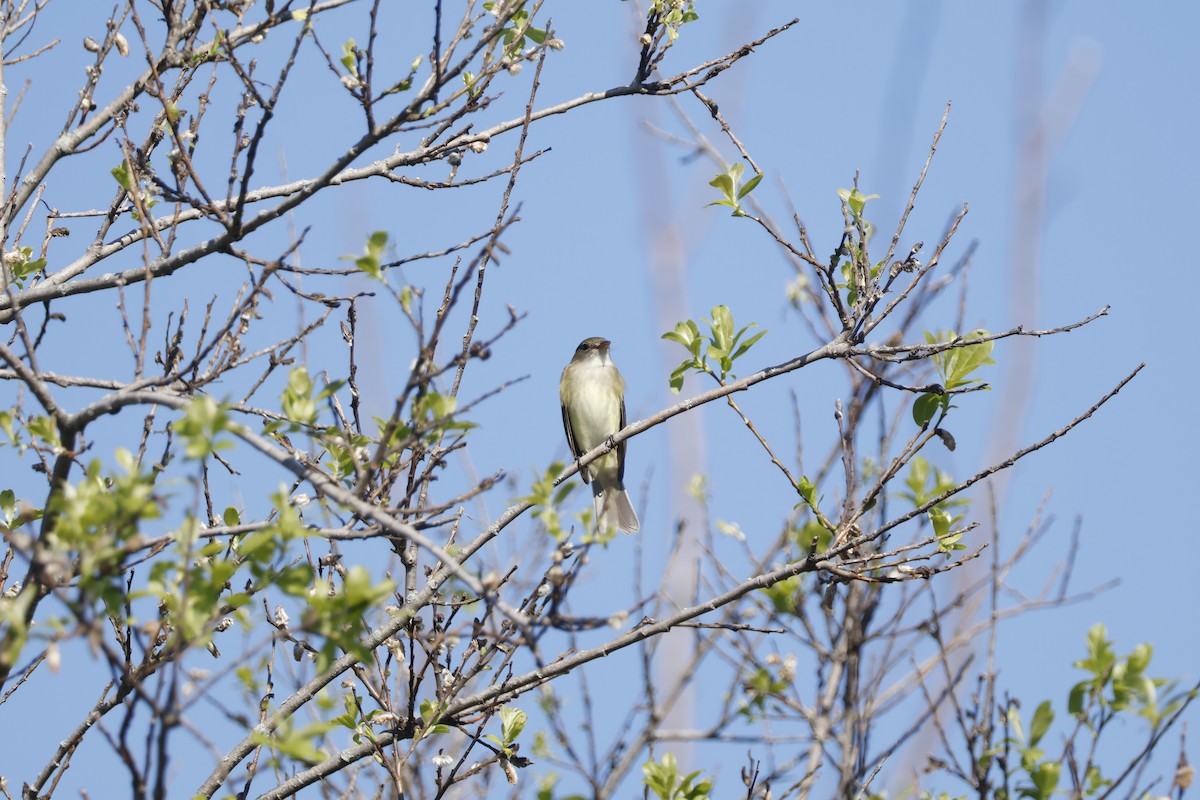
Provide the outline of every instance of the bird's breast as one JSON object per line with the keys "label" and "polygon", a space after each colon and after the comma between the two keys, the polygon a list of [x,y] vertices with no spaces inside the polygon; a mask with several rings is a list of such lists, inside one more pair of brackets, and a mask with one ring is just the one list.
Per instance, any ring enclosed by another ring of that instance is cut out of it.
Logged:
{"label": "bird's breast", "polygon": [[576,386],[569,411],[572,427],[578,446],[585,452],[598,446],[620,428],[621,378],[612,367],[604,366],[581,368],[576,377]]}

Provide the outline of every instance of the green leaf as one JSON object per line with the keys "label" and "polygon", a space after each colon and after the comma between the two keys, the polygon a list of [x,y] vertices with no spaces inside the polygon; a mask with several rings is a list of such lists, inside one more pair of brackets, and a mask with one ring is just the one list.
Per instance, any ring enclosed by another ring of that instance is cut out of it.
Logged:
{"label": "green leaf", "polygon": [[199,395],[191,402],[183,418],[175,423],[172,427],[184,439],[186,456],[191,459],[202,459],[221,449],[232,447],[232,443],[225,441],[217,442],[217,436],[222,432],[232,428],[233,424],[227,412],[211,396]]}
{"label": "green leaf", "polygon": [[712,317],[710,322],[713,346],[723,353],[727,353],[731,347],[734,328],[734,321],[729,307],[725,305],[718,305],[713,307],[711,313]]}
{"label": "green leaf", "polygon": [[697,341],[700,337],[698,328],[693,321],[686,321],[677,323],[674,330],[663,334],[661,338],[679,343],[695,355],[697,353],[693,349],[693,343]]}
{"label": "green leaf", "polygon": [[464,70],[462,74],[462,78],[464,85],[468,91],[468,95],[473,98],[477,97],[480,91],[476,85],[475,76],[473,72],[469,70]]}
{"label": "green leaf", "polygon": [[773,608],[776,613],[795,616],[799,609],[799,600],[802,583],[802,576],[796,575],[759,590],[767,596]]}
{"label": "green leaf", "polygon": [[1089,672],[1098,679],[1106,678],[1114,663],[1116,658],[1112,648],[1112,643],[1108,640],[1106,627],[1102,623],[1098,623],[1089,630],[1087,637],[1088,658],[1082,661],[1075,662],[1074,666]]}
{"label": "green leaf", "polygon": [[927,513],[934,531],[934,535],[939,538],[945,537],[949,532],[951,521],[950,515],[944,511],[935,507],[930,509]]}
{"label": "green leaf", "polygon": [[914,422],[923,428],[930,422],[942,403],[942,396],[931,393],[925,393],[918,397],[913,403],[912,412]]}
{"label": "green leaf", "polygon": [[743,185],[739,187],[740,180],[745,168],[743,163],[738,162],[729,166],[726,171],[717,175],[708,183],[722,193],[723,198],[707,204],[707,206],[722,205],[731,207],[733,216],[745,216],[740,205],[740,200],[752,191],[758,185],[762,178],[762,174],[757,174]]}
{"label": "green leaf", "polygon": [[306,597],[312,586],[313,573],[311,568],[305,561],[284,568],[275,574],[274,585],[285,594],[292,597]]}
{"label": "green leaf", "polygon": [[388,234],[384,231],[376,231],[369,237],[365,247],[364,255],[356,258],[351,256],[342,256],[342,260],[353,260],[358,269],[376,280],[383,281],[383,257],[385,253],[388,241]]}
{"label": "green leaf", "polygon": [[740,344],[733,353],[731,358],[735,360],[741,356],[747,351],[764,336],[769,332],[766,330],[762,330]]}
{"label": "green leaf", "polygon": [[656,763],[652,760],[648,761],[643,765],[644,783],[657,795],[664,800],[671,800],[678,776],[677,766],[674,755],[668,751],[663,757],[661,763]]}
{"label": "green leaf", "polygon": [[963,535],[961,531],[957,533],[951,533],[950,530],[954,523],[962,519],[962,515],[952,516],[938,505],[926,512],[929,518],[938,542],[937,546],[939,551],[947,554],[953,551],[965,549],[966,546],[960,543]]}
{"label": "green leaf", "polygon": [[696,771],[681,777],[673,754],[669,752],[663,756],[661,763],[655,763],[652,759],[643,764],[643,783],[661,800],[706,800],[713,784],[710,779],[698,779],[702,772]]}
{"label": "green leaf", "polygon": [[376,231],[369,236],[367,244],[367,254],[377,258],[382,258],[388,242],[388,234],[384,231]]}
{"label": "green leaf", "polygon": [[343,54],[340,60],[351,76],[358,77],[357,58],[357,49],[355,40],[351,38],[344,43],[342,48]]}
{"label": "green leaf", "polygon": [[323,721],[297,729],[288,724],[281,724],[272,735],[260,732],[252,732],[251,737],[253,742],[259,745],[268,747],[281,755],[289,757],[304,764],[313,765],[325,760],[325,753],[316,746],[315,742],[338,723],[330,721]]}
{"label": "green leaf", "polygon": [[1132,674],[1140,675],[1148,666],[1152,656],[1152,645],[1145,643],[1137,645],[1133,652],[1129,657],[1128,662],[1128,669]]}
{"label": "green leaf", "polygon": [[730,200],[735,200],[734,189],[736,178],[742,173],[743,166],[739,163],[732,166],[729,171],[717,175],[714,179],[709,182],[709,185],[719,190]]}
{"label": "green leaf", "polygon": [[1037,790],[1036,797],[1040,800],[1048,800],[1053,794],[1059,782],[1061,765],[1055,762],[1045,762],[1040,764],[1032,771],[1030,776]]}
{"label": "green leaf", "polygon": [[52,447],[59,447],[61,444],[56,421],[53,417],[45,416],[36,416],[29,419],[26,423],[26,428],[33,437]]}
{"label": "green leaf", "polygon": [[436,734],[450,733],[450,728],[444,724],[440,724],[436,721],[440,718],[441,711],[438,705],[428,698],[421,702],[419,709],[420,713],[425,728],[421,737]]}
{"label": "green leaf", "polygon": [[663,339],[674,341],[686,348],[691,356],[674,369],[669,378],[669,382],[672,392],[677,393],[681,390],[687,372],[694,370],[701,372],[706,372],[707,368],[700,354],[702,348],[707,338],[701,335],[698,327],[694,321],[688,320],[676,324],[675,329],[662,335]]}
{"label": "green leaf", "polygon": [[809,554],[826,550],[832,542],[833,533],[816,519],[810,517],[799,530],[793,529],[788,530],[788,538],[795,543],[805,554]]}
{"label": "green leaf", "polygon": [[313,384],[306,367],[293,367],[289,373],[288,383],[281,398],[283,415],[290,421],[302,425],[312,425],[316,420],[317,413],[315,402],[312,395]]}
{"label": "green leaf", "polygon": [[319,402],[324,401],[333,396],[338,391],[348,383],[343,380],[337,380],[327,383],[317,394],[315,399]]}
{"label": "green leaf", "polygon": [[852,190],[838,189],[837,192],[838,196],[845,202],[856,220],[860,220],[866,204],[869,200],[878,198],[879,194],[864,195],[856,188]]}
{"label": "green leaf", "polygon": [[1036,745],[1045,735],[1054,719],[1054,714],[1049,700],[1041,702],[1035,711],[1031,725],[1030,734],[1030,745]]}
{"label": "green leaf", "polygon": [[803,475],[799,482],[799,492],[801,496],[808,505],[815,508],[816,488],[808,478]]}
{"label": "green leaf", "polygon": [[127,162],[124,161],[110,171],[114,178],[122,188],[130,192],[132,188],[132,183]]}
{"label": "green leaf", "polygon": [[750,193],[761,181],[764,176],[761,172],[755,175],[743,185],[737,194],[737,198],[740,200]]}
{"label": "green leaf", "polygon": [[669,386],[673,394],[680,394],[688,369],[688,363],[686,362],[673,370],[669,378]]}
{"label": "green leaf", "polygon": [[1009,706],[1006,713],[1008,724],[1013,733],[1014,739],[1023,745],[1025,742],[1025,738],[1022,725],[1020,721],[1019,712],[1015,706]]}
{"label": "green leaf", "polygon": [[3,514],[5,525],[10,527],[16,515],[16,502],[15,493],[10,489],[6,489],[0,492],[0,513]]}
{"label": "green leaf", "polygon": [[1091,684],[1087,681],[1083,681],[1073,686],[1069,693],[1068,704],[1068,712],[1072,715],[1078,717],[1084,712],[1086,698]]}
{"label": "green leaf", "polygon": [[[996,363],[991,357],[994,341],[979,342],[971,345],[970,341],[988,336],[988,332],[982,329],[978,329],[961,337],[963,343],[952,348],[933,355],[933,359],[946,389],[951,389],[977,382],[981,379],[972,379],[967,377],[982,366]],[[943,332],[937,336],[927,331],[924,336],[929,344],[940,344],[961,338],[952,332]]]}
{"label": "green leaf", "polygon": [[514,743],[524,729],[528,718],[526,712],[516,708],[506,706],[500,710],[502,737],[505,745],[510,745]]}
{"label": "green leaf", "polygon": [[534,505],[533,515],[544,527],[546,532],[557,541],[563,541],[568,537],[569,531],[564,530],[560,519],[559,508],[569,495],[579,484],[574,481],[569,481],[556,488],[554,483],[565,467],[564,462],[552,462],[542,475],[531,487],[531,493],[522,499]]}
{"label": "green leaf", "polygon": [[1105,788],[1112,785],[1112,781],[1104,778],[1098,766],[1093,765],[1086,770],[1084,784],[1085,782],[1086,790],[1088,796],[1099,794],[1101,789]]}
{"label": "green leaf", "polygon": [[[669,380],[672,391],[677,393],[681,388],[687,372],[694,371],[711,375],[722,382],[731,376],[733,361],[746,353],[767,331],[762,331],[750,337],[739,345],[739,341],[754,324],[736,330],[731,310],[725,304],[713,307],[709,321],[710,334],[704,337],[693,320],[677,323],[674,329],[663,334],[661,338],[676,342],[687,349],[691,357],[680,364],[672,373]],[[713,370],[709,365],[710,358],[720,370]]]}

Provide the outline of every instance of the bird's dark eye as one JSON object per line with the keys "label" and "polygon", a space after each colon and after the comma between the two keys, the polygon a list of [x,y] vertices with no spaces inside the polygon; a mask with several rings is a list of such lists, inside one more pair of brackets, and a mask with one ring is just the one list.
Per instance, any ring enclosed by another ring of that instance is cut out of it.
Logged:
{"label": "bird's dark eye", "polygon": [[584,342],[585,343],[581,343],[577,349],[577,351],[584,351],[588,350],[590,346],[588,343]]}

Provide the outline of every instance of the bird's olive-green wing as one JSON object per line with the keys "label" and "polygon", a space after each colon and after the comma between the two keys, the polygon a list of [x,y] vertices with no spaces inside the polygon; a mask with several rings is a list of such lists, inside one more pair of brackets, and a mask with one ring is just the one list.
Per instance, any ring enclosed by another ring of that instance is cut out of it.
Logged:
{"label": "bird's olive-green wing", "polygon": [[[577,444],[572,428],[568,411],[565,405],[561,405],[562,416],[564,429],[567,439],[569,448],[573,458],[577,460],[583,454]],[[590,479],[587,468],[580,469],[580,476],[585,484],[589,483]]]}
{"label": "bird's olive-green wing", "polygon": [[[618,484],[623,486],[623,477],[625,465],[626,440],[622,440],[616,447],[618,468],[617,475]],[[622,396],[620,408],[620,422],[618,427],[618,431],[622,429],[626,426],[626,412],[624,400]]]}

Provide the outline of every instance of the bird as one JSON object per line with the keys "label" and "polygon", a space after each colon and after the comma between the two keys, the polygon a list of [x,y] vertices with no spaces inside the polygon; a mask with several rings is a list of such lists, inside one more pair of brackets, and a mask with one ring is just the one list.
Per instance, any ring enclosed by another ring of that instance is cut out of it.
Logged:
{"label": "bird", "polygon": [[[605,442],[625,426],[624,381],[610,357],[610,341],[601,337],[589,337],[579,344],[570,363],[564,368],[560,383],[560,397],[564,427],[570,451],[576,460]],[[581,480],[592,487],[596,524],[601,531],[617,528],[631,534],[639,531],[640,523],[623,483],[626,449],[626,442],[622,441],[609,451],[580,469]]]}

